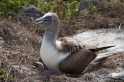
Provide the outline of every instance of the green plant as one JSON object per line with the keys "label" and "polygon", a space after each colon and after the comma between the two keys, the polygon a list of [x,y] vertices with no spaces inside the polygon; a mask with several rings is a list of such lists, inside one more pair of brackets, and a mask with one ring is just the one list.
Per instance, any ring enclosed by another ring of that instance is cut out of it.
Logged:
{"label": "green plant", "polygon": [[105,9],[109,9],[109,6],[105,5],[102,7]]}
{"label": "green plant", "polygon": [[88,4],[90,10],[94,12],[97,12],[98,11],[98,7],[93,5],[90,1]]}
{"label": "green plant", "polygon": [[[5,76],[7,72],[7,69],[5,68],[0,68],[0,81],[5,81],[6,80],[6,76]],[[8,75],[8,80],[9,80],[13,79],[13,75],[9,74],[11,75]]]}
{"label": "green plant", "polygon": [[40,10],[44,13],[49,12],[56,12],[59,16],[61,19],[69,19],[78,14],[79,12],[79,2],[77,0],[67,1],[66,2],[62,0],[52,0],[50,1],[46,0],[3,0],[2,2],[1,0],[0,7],[0,15],[4,17],[11,17],[11,18],[15,16],[16,16],[16,15],[21,9],[30,5],[34,5]]}
{"label": "green plant", "polygon": [[120,2],[124,2],[124,0],[119,0]]}
{"label": "green plant", "polygon": [[0,4],[0,8],[1,16],[7,17],[11,16],[11,17],[15,16],[15,15],[18,11],[19,10],[24,7],[24,3],[19,0],[4,0],[6,1],[2,1]]}
{"label": "green plant", "polygon": [[68,19],[69,19],[74,16],[78,14],[79,12],[79,2],[78,2],[75,0],[74,1],[70,3],[66,3],[66,5],[64,2],[65,6],[65,7],[63,15]]}
{"label": "green plant", "polygon": [[60,18],[69,19],[78,14],[79,12],[79,2],[77,0],[73,0],[70,2],[65,2],[61,0],[55,0],[48,2],[44,1],[46,0],[41,0],[41,2],[38,2],[39,4],[37,7],[43,12],[45,13],[49,11],[50,12],[56,12],[59,16]]}
{"label": "green plant", "polygon": [[0,80],[3,79],[4,79],[4,74],[6,73],[6,69],[4,68],[0,68]]}
{"label": "green plant", "polygon": [[116,2],[114,3],[119,2],[124,2],[124,0],[106,0],[110,2],[111,1],[112,2]]}

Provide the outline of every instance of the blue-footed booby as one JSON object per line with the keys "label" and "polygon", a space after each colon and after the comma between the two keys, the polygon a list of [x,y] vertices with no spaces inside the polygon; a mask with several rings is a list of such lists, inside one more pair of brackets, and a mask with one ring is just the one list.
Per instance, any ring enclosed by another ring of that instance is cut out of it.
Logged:
{"label": "blue-footed booby", "polygon": [[[109,46],[95,49],[87,49],[84,47],[79,43],[71,38],[67,37],[65,37],[58,39],[57,38],[59,32],[60,26],[60,21],[58,17],[55,13],[50,12],[48,13],[47,13],[43,16],[42,17],[35,20],[35,24],[43,24],[45,27],[45,32],[43,37],[41,46],[40,51],[40,56],[45,66],[50,70],[55,73],[62,74],[60,73],[73,74],[81,74],[84,70],[97,56],[94,52],[97,51],[108,48],[112,47],[113,46]],[[105,57],[107,57],[106,55]]]}

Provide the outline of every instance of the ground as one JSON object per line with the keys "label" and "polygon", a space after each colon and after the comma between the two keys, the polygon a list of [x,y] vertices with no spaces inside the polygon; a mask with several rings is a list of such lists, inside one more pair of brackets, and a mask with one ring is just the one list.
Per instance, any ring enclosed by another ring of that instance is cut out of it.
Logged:
{"label": "ground", "polygon": [[[39,55],[39,51],[44,31],[44,27],[42,26],[38,26],[32,25],[34,24],[23,26],[19,21],[11,19],[4,19],[0,18],[1,22],[0,23],[0,59],[3,63],[3,67],[7,68],[7,73],[5,73],[5,78],[1,80],[0,81],[3,82],[114,82],[124,82],[120,79],[116,79],[104,78],[103,76],[107,75],[110,71],[115,71],[114,67],[118,65],[119,66],[123,66],[124,58],[124,53],[119,53],[115,55],[115,56],[102,61],[99,63],[97,62],[93,64],[89,65],[83,73],[77,77],[76,76],[72,77],[70,77],[66,75],[56,75],[52,76],[43,74],[38,72],[36,68],[32,66],[32,63],[38,61],[40,57]],[[107,9],[101,8],[101,11],[97,11],[92,13],[88,15],[80,15],[75,17],[70,20],[61,20],[60,31],[58,38],[66,36],[70,36],[70,37],[78,33],[88,30],[92,29],[111,28],[116,28],[120,29],[124,28],[124,10],[123,12],[124,7],[124,3],[106,3],[106,5],[109,5],[109,9]],[[108,61],[110,61],[120,59],[121,64],[113,61],[113,63],[112,63]],[[8,75],[12,75],[13,77],[9,80]],[[19,67],[20,70],[18,70],[18,65]]]}

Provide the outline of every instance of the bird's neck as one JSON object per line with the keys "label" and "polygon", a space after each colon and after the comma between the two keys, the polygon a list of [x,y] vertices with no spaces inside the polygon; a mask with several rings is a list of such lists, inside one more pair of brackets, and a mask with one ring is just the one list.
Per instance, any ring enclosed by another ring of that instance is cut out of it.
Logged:
{"label": "bird's neck", "polygon": [[44,37],[46,38],[47,42],[52,44],[52,45],[56,46],[56,42],[59,31],[59,27],[60,29],[59,24],[53,24],[52,26],[46,29],[45,28],[45,32]]}

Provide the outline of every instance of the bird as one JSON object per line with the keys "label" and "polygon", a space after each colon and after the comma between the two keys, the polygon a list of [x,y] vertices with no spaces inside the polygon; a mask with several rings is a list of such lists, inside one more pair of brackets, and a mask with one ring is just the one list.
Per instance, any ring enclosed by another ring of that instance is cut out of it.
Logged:
{"label": "bird", "polygon": [[[69,37],[63,37],[59,39],[57,39],[57,37],[59,33],[60,26],[60,22],[59,18],[56,13],[50,12],[48,12],[41,17],[34,20],[34,22],[36,25],[41,24],[45,26],[45,33],[44,33],[41,45],[40,52],[40,56],[43,63],[42,66],[45,65],[52,73],[59,74],[64,74],[62,73],[69,74],[81,74],[85,69],[94,59],[98,60],[109,56],[109,55],[102,56],[101,54],[100,59],[98,56],[95,52],[101,50],[113,47],[114,46],[109,46],[98,48],[92,49],[88,49],[86,48],[75,40]],[[97,57],[98,59],[96,59]],[[35,64],[36,66],[36,63]]]}

